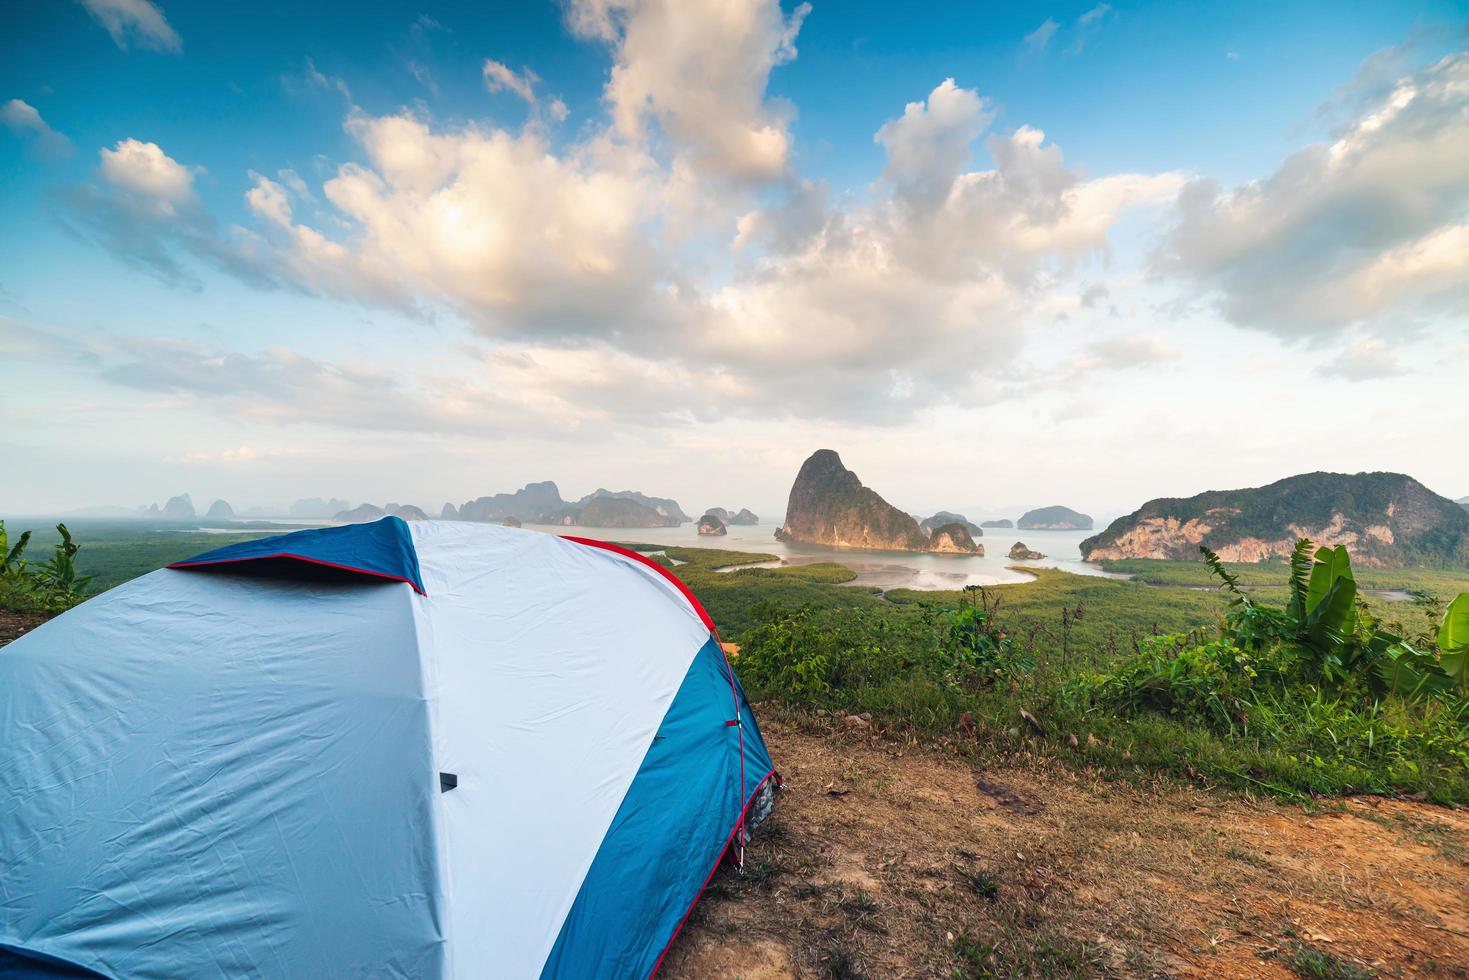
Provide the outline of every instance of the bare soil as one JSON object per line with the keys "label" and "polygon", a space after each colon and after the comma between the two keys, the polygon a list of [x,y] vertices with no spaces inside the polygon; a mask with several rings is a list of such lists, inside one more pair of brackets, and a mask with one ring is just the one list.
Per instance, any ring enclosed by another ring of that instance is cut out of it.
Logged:
{"label": "bare soil", "polygon": [[1368,975],[1469,977],[1469,812],[1368,797],[1324,802],[1316,810],[1168,783],[1141,787],[1040,760],[1020,767],[978,769],[955,754],[812,719],[764,718],[766,741],[787,783],[774,813],[747,850],[745,872],[721,868],[668,955],[660,975],[669,978],[1090,976],[1351,977]]}
{"label": "bare soil", "polygon": [[0,610],[0,647],[16,639],[24,633],[44,623],[48,617],[8,612]]}

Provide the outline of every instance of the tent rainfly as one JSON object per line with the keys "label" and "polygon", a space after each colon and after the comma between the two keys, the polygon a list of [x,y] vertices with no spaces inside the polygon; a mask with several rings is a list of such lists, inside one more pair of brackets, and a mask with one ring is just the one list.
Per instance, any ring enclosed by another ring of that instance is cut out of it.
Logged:
{"label": "tent rainfly", "polygon": [[106,591],[0,650],[0,976],[215,977],[620,977],[652,974],[715,869],[769,810],[779,780],[743,692],[697,599],[663,567],[609,544],[483,524],[403,521],[393,516],[374,523],[308,530],[222,548]]}

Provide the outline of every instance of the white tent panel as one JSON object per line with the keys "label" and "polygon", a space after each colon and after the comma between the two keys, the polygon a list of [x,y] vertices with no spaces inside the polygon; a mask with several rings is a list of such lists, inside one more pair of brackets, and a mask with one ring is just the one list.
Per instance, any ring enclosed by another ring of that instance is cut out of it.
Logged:
{"label": "white tent panel", "polygon": [[440,797],[443,834],[440,864],[446,898],[451,974],[462,977],[537,976],[614,816],[708,630],[685,598],[640,562],[540,533],[482,524],[413,522],[411,530],[427,593],[414,607],[428,697],[433,705],[437,767],[458,777],[458,787]]}

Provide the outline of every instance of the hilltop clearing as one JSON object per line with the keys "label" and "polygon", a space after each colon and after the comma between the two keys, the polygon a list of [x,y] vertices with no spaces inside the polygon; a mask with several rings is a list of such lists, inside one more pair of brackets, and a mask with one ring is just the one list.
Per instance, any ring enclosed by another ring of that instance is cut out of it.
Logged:
{"label": "hilltop clearing", "polygon": [[1469,947],[1469,816],[1446,808],[1374,798],[1352,798],[1312,810],[1173,784],[1120,784],[1025,749],[979,767],[966,760],[963,738],[927,750],[874,728],[852,729],[840,717],[800,714],[758,704],[767,743],[788,784],[772,817],[753,838],[743,876],[727,866],[720,869],[664,963],[660,977],[951,977],[1026,976],[1355,977],[1369,974],[1462,977]]}

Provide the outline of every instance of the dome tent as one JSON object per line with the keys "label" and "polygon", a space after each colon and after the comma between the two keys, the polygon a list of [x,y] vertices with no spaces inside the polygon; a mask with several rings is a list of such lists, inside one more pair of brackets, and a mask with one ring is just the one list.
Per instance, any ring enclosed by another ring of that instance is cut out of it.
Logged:
{"label": "dome tent", "polygon": [[776,774],[744,695],[697,600],[665,569],[614,546],[485,524],[392,519],[312,530],[227,547],[114,588],[0,649],[0,872],[0,975],[71,964],[109,976],[637,976],[652,973],[723,855],[768,804]]}

